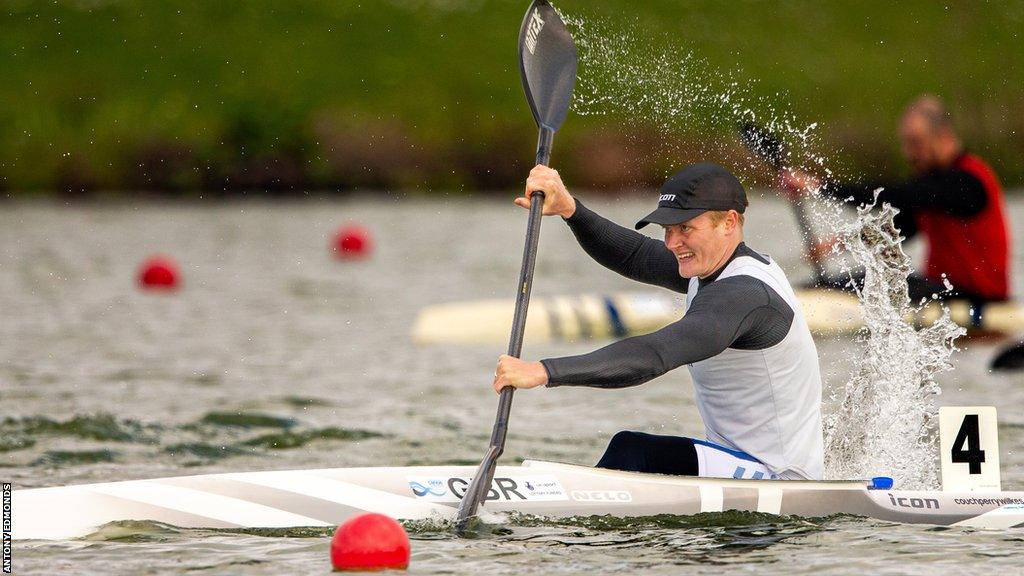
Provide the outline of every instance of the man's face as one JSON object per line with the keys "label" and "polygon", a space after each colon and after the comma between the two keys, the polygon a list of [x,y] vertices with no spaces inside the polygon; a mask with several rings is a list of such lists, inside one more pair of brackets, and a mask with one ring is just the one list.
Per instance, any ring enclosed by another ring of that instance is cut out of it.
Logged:
{"label": "man's face", "polygon": [[730,254],[733,242],[736,222],[732,214],[716,224],[712,215],[706,212],[686,222],[669,226],[663,226],[666,246],[677,258],[680,276],[687,278],[704,278],[714,273]]}
{"label": "man's face", "polygon": [[938,167],[939,159],[937,148],[938,137],[923,117],[917,114],[909,114],[903,118],[900,128],[900,136],[902,153],[912,168],[919,173],[923,173]]}

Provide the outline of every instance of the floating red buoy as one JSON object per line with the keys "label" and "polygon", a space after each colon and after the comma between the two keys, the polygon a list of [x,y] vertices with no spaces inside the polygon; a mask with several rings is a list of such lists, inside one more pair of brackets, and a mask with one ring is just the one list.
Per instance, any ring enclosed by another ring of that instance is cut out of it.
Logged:
{"label": "floating red buoy", "polygon": [[372,249],[372,241],[370,232],[364,227],[356,225],[348,225],[339,229],[335,236],[333,248],[336,257],[343,259],[356,259],[368,257]]}
{"label": "floating red buoy", "polygon": [[178,288],[179,278],[179,269],[177,264],[173,259],[163,256],[154,256],[143,262],[139,269],[138,281],[141,287],[145,289],[171,290]]}
{"label": "floating red buoy", "polygon": [[404,569],[408,567],[411,553],[409,539],[402,525],[395,520],[385,515],[374,513],[366,513],[351,518],[338,527],[333,537],[331,545],[331,559],[334,570],[339,571],[392,569]]}

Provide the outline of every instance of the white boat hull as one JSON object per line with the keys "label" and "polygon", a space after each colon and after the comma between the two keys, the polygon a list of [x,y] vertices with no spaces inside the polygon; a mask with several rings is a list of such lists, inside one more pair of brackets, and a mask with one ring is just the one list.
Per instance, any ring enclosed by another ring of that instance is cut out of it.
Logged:
{"label": "white boat hull", "polygon": [[[589,294],[532,299],[526,327],[526,337],[529,342],[568,341],[616,338],[652,332],[683,317],[683,296],[662,292],[630,292],[605,295]],[[419,344],[467,344],[500,342],[507,338],[514,307],[513,299],[496,299],[433,305],[420,310],[412,330],[412,339]],[[853,334],[865,325],[859,301],[854,295],[836,290],[805,289],[796,291],[811,332],[817,335]],[[987,332],[1010,333],[1024,331],[1024,305],[1013,302],[987,304],[979,320],[972,317],[970,305],[962,300],[942,304],[949,308],[952,320],[963,326]],[[922,326],[932,325],[940,316],[943,309],[938,303],[932,303],[907,320]]]}
{"label": "white boat hull", "polygon": [[[378,512],[403,520],[451,520],[455,517],[457,502],[476,467],[445,466],[437,467],[359,468],[217,474],[13,491],[13,530],[15,539],[65,539],[86,536],[106,523],[129,520],[158,522],[185,528],[241,529],[333,526],[361,512]],[[660,514],[687,515],[728,510],[741,510],[816,518],[841,513],[897,522],[999,528],[1024,525],[1024,492],[964,493],[869,490],[863,481],[814,482],[694,478],[620,472],[571,465],[531,461],[519,466],[498,466],[489,499],[480,510],[486,516],[513,511],[540,516],[557,517],[604,515],[635,517]]]}

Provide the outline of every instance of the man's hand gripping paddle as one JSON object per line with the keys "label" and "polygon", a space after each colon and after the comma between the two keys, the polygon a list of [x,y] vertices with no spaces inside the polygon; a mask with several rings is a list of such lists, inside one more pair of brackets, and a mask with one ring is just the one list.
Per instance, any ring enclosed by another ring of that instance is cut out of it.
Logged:
{"label": "man's hand gripping paddle", "polygon": [[[521,76],[526,96],[539,129],[536,163],[545,165],[549,163],[554,134],[561,126],[567,115],[576,78],[577,58],[575,44],[563,21],[547,0],[534,0],[526,13],[519,36],[519,55]],[[456,525],[456,532],[464,533],[490,488],[497,461],[504,449],[514,389],[506,386],[501,392],[496,419],[493,429],[489,449],[460,503]],[[541,191],[532,194],[525,244],[510,341],[507,354],[518,358],[521,352],[540,230],[544,195]]]}

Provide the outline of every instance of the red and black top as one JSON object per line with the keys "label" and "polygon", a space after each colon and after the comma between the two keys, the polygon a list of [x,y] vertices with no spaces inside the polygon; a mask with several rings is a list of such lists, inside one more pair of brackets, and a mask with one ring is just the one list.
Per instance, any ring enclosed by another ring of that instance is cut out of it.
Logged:
{"label": "red and black top", "polygon": [[[911,238],[919,231],[927,238],[928,244],[924,275],[927,280],[941,284],[943,273],[959,295],[976,300],[998,301],[1010,298],[1010,237],[1005,212],[1002,186],[992,168],[977,156],[965,152],[960,155],[949,169],[930,171],[904,183],[885,187],[879,196],[879,201],[888,203],[901,210],[895,222],[904,237]],[[840,186],[823,190],[826,195],[860,204],[872,202],[874,187],[856,186]]]}
{"label": "red and black top", "polygon": [[943,272],[955,287],[989,300],[1006,300],[1009,296],[1010,241],[1005,212],[1002,187],[994,171],[982,160],[976,156],[964,153],[953,164],[952,171],[961,171],[978,180],[982,185],[985,195],[984,207],[976,213],[967,217],[948,214],[941,210],[920,210],[914,215],[918,230],[927,237],[929,243],[925,275],[930,280],[940,279]]}

